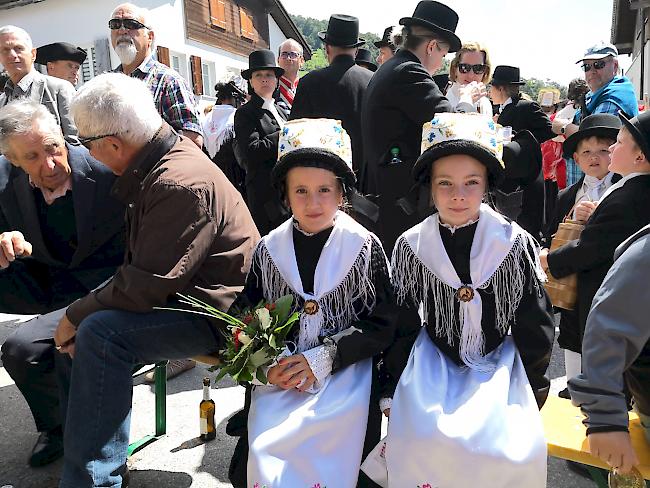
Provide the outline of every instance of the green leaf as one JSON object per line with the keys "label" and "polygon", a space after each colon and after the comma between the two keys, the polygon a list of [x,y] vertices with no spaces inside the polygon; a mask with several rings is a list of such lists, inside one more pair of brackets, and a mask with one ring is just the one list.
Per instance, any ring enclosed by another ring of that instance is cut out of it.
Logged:
{"label": "green leaf", "polygon": [[262,365],[270,361],[272,358],[268,356],[266,348],[262,348],[254,353],[249,357],[249,363],[253,368],[257,368]]}
{"label": "green leaf", "polygon": [[299,320],[300,316],[299,312],[294,312],[281,327],[276,328],[274,332],[276,336],[280,341],[284,341],[287,335],[297,321]]}
{"label": "green leaf", "polygon": [[273,335],[271,335],[268,340],[269,346],[275,349],[277,346],[276,337]]}
{"label": "green leaf", "polygon": [[293,302],[293,295],[285,295],[275,300],[275,307],[271,315],[277,318],[277,324],[283,324],[287,319],[290,313]]}
{"label": "green leaf", "polygon": [[258,368],[256,372],[256,376],[257,380],[266,385],[268,382],[268,380],[263,368]]}

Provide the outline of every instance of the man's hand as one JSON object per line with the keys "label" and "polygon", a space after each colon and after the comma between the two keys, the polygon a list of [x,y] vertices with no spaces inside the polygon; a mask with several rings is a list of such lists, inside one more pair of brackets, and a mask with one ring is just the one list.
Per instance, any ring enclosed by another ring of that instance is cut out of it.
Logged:
{"label": "man's hand", "polygon": [[17,257],[30,256],[32,252],[32,244],[26,241],[22,233],[18,231],[8,231],[0,234],[0,268],[4,269],[8,267]]}
{"label": "man's hand", "polygon": [[269,383],[273,384],[281,388],[286,389],[296,388],[302,392],[307,390],[316,382],[316,378],[313,373],[306,359],[302,354],[299,354],[280,359],[277,365],[269,369],[267,376]]}
{"label": "man's hand", "polygon": [[575,220],[583,224],[588,220],[596,208],[597,206],[597,202],[587,201],[582,201],[576,206],[575,211]]}
{"label": "man's hand", "polygon": [[611,432],[595,433],[588,435],[590,453],[608,464],[617,472],[623,474],[629,473],[631,469],[640,463],[632,446],[630,436],[628,432],[615,431]]}
{"label": "man's hand", "polygon": [[546,249],[542,249],[539,256],[541,265],[543,270],[546,271],[548,270],[548,262],[547,258],[549,251],[549,249],[544,248]]}
{"label": "man's hand", "polygon": [[64,314],[59,322],[54,334],[55,346],[60,353],[66,353],[73,357],[74,357],[75,347],[76,328],[69,320],[65,314]]}

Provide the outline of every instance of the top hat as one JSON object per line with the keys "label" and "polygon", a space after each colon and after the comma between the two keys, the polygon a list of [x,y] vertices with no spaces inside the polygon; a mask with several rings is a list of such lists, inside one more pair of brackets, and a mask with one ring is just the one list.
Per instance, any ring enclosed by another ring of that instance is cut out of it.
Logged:
{"label": "top hat", "polygon": [[85,61],[87,54],[85,50],[65,42],[59,42],[46,45],[39,47],[37,50],[35,62],[44,65],[50,62],[65,60],[73,61],[81,64]]}
{"label": "top hat", "polygon": [[494,184],[500,180],[504,172],[503,151],[503,144],[501,135],[491,117],[475,113],[439,113],[431,121],[424,124],[423,128],[421,146],[422,153],[413,167],[412,174],[416,180],[422,182],[430,174],[429,169],[432,163],[440,158],[455,154],[465,154],[473,157],[486,166],[489,180]]}
{"label": "top hat", "polygon": [[619,53],[617,49],[613,44],[605,43],[601,41],[587,49],[583,57],[576,62],[576,64],[583,62],[585,60],[595,60],[602,59],[609,56],[617,57]]}
{"label": "top hat", "polygon": [[650,111],[644,112],[630,119],[622,110],[618,114],[625,127],[632,135],[635,141],[642,151],[647,159],[650,161]]}
{"label": "top hat", "polygon": [[372,53],[368,49],[360,48],[357,53],[355,59],[355,63],[361,66],[368,68],[370,71],[375,72],[378,68],[376,64],[372,60]]}
{"label": "top hat", "polygon": [[491,84],[495,86],[512,85],[522,85],[526,83],[520,78],[520,69],[516,67],[504,65],[500,65],[495,68],[492,78]]}
{"label": "top hat", "polygon": [[385,29],[382,37],[379,41],[375,41],[373,44],[378,48],[385,47],[390,47],[394,52],[397,48],[394,42],[393,34],[398,27],[396,26],[390,26]]}
{"label": "top hat", "polygon": [[455,33],[459,18],[456,12],[444,4],[430,0],[423,0],[418,3],[412,16],[401,18],[398,24],[408,26],[421,26],[434,32],[440,34],[443,38],[449,42],[450,46],[449,52],[457,52],[461,47],[461,42]]}
{"label": "top hat", "polygon": [[303,118],[286,122],[280,133],[278,144],[278,161],[272,171],[273,183],[277,188],[291,168],[299,166],[316,167],[325,167],[341,178],[348,191],[354,189],[356,178],[352,168],[352,154],[350,138],[339,120],[322,118],[318,119],[311,119]]}
{"label": "top hat", "polygon": [[359,37],[359,19],[352,16],[340,14],[332,14],[328,23],[327,31],[318,32],[318,37],[326,44],[334,46],[351,48],[360,46],[366,43],[365,39]]}
{"label": "top hat", "polygon": [[250,80],[252,73],[259,70],[270,69],[275,71],[277,77],[280,77],[284,73],[284,69],[277,66],[275,55],[272,51],[266,49],[262,49],[251,52],[249,56],[249,68],[241,72],[241,76],[246,80]]}
{"label": "top hat", "polygon": [[563,144],[563,156],[566,158],[573,157],[573,153],[577,150],[578,143],[582,140],[589,137],[596,136],[616,140],[617,135],[622,124],[620,118],[612,114],[598,113],[585,117],[580,123],[578,131],[567,137]]}

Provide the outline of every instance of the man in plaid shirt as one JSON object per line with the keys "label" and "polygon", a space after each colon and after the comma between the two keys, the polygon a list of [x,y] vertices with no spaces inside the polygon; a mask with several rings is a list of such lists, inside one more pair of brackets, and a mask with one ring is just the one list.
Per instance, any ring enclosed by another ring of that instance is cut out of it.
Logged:
{"label": "man in plaid shirt", "polygon": [[116,7],[109,21],[109,27],[111,31],[111,43],[122,64],[115,71],[143,80],[152,92],[156,106],[163,119],[178,132],[189,138],[201,147],[203,142],[201,126],[198,112],[192,92],[181,75],[169,67],[153,59],[152,53],[154,42],[154,33],[147,18],[148,10],[126,3]]}

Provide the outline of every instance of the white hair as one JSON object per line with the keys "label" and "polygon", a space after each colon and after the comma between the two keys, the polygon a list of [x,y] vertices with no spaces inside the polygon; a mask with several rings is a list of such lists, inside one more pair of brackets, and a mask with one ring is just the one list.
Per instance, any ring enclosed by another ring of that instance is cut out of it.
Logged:
{"label": "white hair", "polygon": [[28,32],[21,28],[16,26],[10,25],[6,25],[1,27],[0,28],[0,35],[12,34],[21,39],[25,41],[26,46],[29,50],[33,49],[33,43],[31,37]]}
{"label": "white hair", "polygon": [[19,99],[8,104],[0,110],[0,153],[7,155],[10,151],[9,144],[9,138],[13,136],[25,135],[33,132],[35,123],[40,122],[41,129],[47,130],[50,134],[59,138],[63,137],[61,130],[54,115],[48,111],[46,107],[40,103],[24,99]]}
{"label": "white hair", "polygon": [[115,13],[119,7],[128,7],[133,13],[150,31],[154,32],[154,41],[155,39],[155,30],[152,24],[152,17],[151,12],[149,9],[135,5],[131,3],[122,3],[113,9],[109,18],[109,20],[114,18]]}
{"label": "white hair", "polygon": [[102,135],[117,135],[126,142],[135,145],[143,145],[151,140],[162,124],[162,119],[155,106],[151,92],[144,82],[120,73],[104,73],[92,79],[81,87],[72,101],[70,109],[74,120],[80,134],[86,137]]}
{"label": "white hair", "polygon": [[282,46],[283,46],[288,43],[289,44],[294,46],[298,49],[301,56],[304,55],[302,46],[299,42],[292,38],[288,38],[279,45],[278,50],[278,56],[280,56],[282,51]]}

